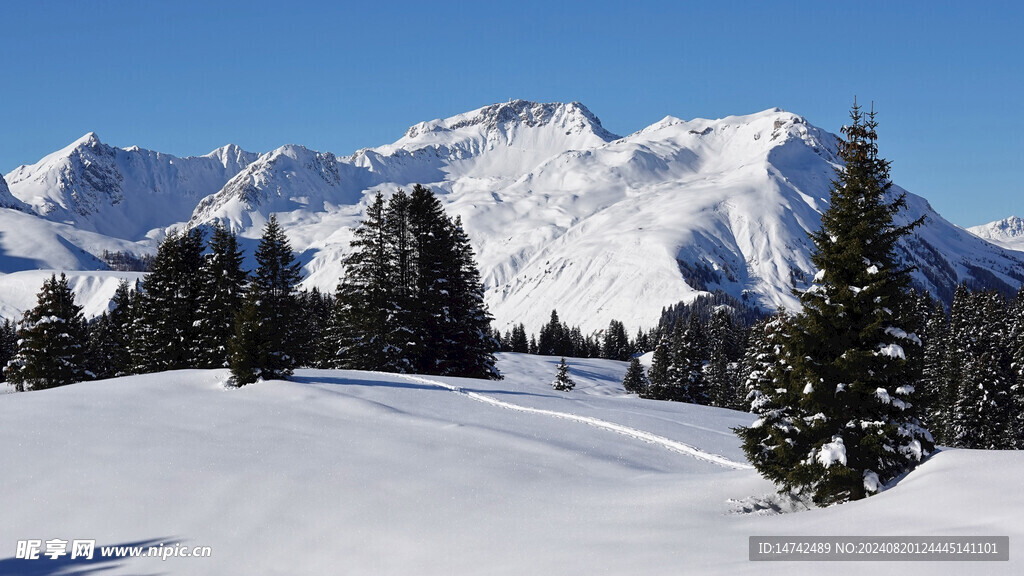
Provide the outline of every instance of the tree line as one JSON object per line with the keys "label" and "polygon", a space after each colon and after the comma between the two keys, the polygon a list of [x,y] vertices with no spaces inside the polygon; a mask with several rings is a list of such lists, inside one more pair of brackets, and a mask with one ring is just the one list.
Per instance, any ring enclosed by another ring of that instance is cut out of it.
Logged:
{"label": "tree line", "polygon": [[0,327],[0,354],[5,361],[4,375],[19,391],[53,387],[85,380],[189,368],[231,368],[231,383],[241,386],[261,379],[288,378],[296,367],[349,368],[459,376],[498,378],[490,327],[491,317],[483,302],[483,290],[469,242],[459,220],[447,217],[433,192],[417,184],[410,195],[400,190],[387,202],[379,192],[368,209],[366,220],[356,229],[352,252],[343,263],[345,272],[334,295],[298,289],[301,268],[277,219],[270,216],[255,253],[256,268],[251,272],[243,269],[244,258],[235,235],[219,223],[213,226],[208,243],[203,229],[197,228],[171,233],[161,242],[147,276],[133,286],[124,281],[117,288],[107,312],[87,323],[64,274],[45,280],[36,305],[16,324],[6,320]]}

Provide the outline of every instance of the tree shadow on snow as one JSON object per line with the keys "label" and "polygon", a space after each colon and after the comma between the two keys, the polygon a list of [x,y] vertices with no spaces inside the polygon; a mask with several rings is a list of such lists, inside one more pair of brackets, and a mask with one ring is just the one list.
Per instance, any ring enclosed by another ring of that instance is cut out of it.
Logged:
{"label": "tree shadow on snow", "polygon": [[[54,559],[43,554],[46,549],[45,540],[42,544],[39,559],[24,559],[13,557],[0,559],[0,576],[83,576],[101,573],[118,568],[139,558],[145,558],[145,562],[151,562],[160,557],[146,557],[149,547],[173,546],[182,540],[154,539],[108,545],[96,544],[92,559],[80,558],[70,559],[71,543],[68,543],[67,553]],[[102,554],[101,548],[141,548],[141,555],[137,557],[112,555],[107,557]],[[157,576],[158,572],[140,572],[133,574]]]}

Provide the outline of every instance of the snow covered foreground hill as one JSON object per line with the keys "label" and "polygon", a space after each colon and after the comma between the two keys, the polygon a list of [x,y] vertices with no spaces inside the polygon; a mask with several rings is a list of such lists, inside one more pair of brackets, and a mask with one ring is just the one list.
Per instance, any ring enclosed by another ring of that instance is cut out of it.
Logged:
{"label": "snow covered foreground hill", "polygon": [[[477,253],[489,305],[503,331],[519,321],[535,332],[556,307],[562,319],[587,331],[604,328],[613,317],[633,327],[654,325],[663,307],[718,288],[768,309],[797,304],[790,289],[803,286],[813,276],[807,232],[818,228],[836,161],[836,137],[792,113],[777,109],[716,120],[667,118],[626,137],[610,134],[583,104],[545,104],[516,100],[413,126],[394,144],[363,150],[345,158],[291,144],[259,156],[228,146],[202,157],[182,159],[136,148],[110,148],[92,134],[30,166],[22,166],[6,176],[11,196],[23,209],[0,208],[0,272],[47,268],[97,270],[102,250],[151,252],[167,227],[225,222],[247,239],[257,238],[269,214],[276,213],[304,264],[305,286],[333,290],[341,273],[340,262],[371,193],[422,183],[438,192],[451,215],[461,215]],[[1024,254],[990,244],[942,219],[920,196],[909,195],[906,220],[926,216],[926,224],[900,246],[905,259],[917,266],[916,281],[947,301],[960,281],[1014,291],[1024,280]]]}
{"label": "snow covered foreground hill", "polygon": [[[701,406],[644,400],[622,394],[618,384],[626,365],[606,360],[570,360],[576,391],[558,394],[549,388],[558,359],[504,354],[498,362],[507,379],[498,382],[341,371],[298,371],[294,382],[269,381],[237,389],[224,389],[225,371],[183,371],[85,383],[39,392],[0,395],[0,462],[5,462],[0,525],[0,574],[102,573],[107,574],[632,574],[862,574],[867,570],[909,574],[1018,574],[1024,549],[1024,494],[1018,489],[1024,461],[1020,452],[941,451],[891,489],[871,498],[825,509],[776,514],[762,505],[773,487],[746,466],[731,427],[752,423],[752,415]],[[1011,562],[767,563],[746,560],[751,535],[1009,535]],[[102,559],[76,566],[67,559],[15,560],[16,542],[28,539],[95,539],[97,545],[210,546],[211,557]]]}

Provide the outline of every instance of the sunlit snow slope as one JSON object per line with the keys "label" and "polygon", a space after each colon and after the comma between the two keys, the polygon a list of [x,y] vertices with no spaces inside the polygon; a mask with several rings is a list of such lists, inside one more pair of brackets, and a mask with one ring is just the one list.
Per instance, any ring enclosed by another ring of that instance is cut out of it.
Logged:
{"label": "sunlit snow slope", "polygon": [[[0,462],[5,463],[0,526],[0,574],[52,574],[101,572],[105,574],[599,574],[821,574],[821,563],[751,563],[746,559],[749,535],[1009,535],[1010,563],[828,563],[829,574],[853,574],[898,568],[902,574],[1019,574],[1024,528],[1018,520],[1024,501],[1016,481],[1024,471],[1020,452],[943,451],[890,490],[865,501],[788,514],[744,513],[774,489],[747,466],[730,427],[752,423],[752,415],[708,407],[643,400],[622,393],[619,383],[626,365],[608,360],[569,360],[576,390],[557,393],[550,388],[558,359],[504,354],[498,362],[507,379],[498,382],[343,371],[299,371],[293,382],[262,382],[240,389],[223,389],[224,371],[185,371],[79,384],[47,391],[0,395]],[[137,543],[212,547],[210,558],[99,560],[86,565],[14,559],[18,539],[96,539],[98,547]]]}

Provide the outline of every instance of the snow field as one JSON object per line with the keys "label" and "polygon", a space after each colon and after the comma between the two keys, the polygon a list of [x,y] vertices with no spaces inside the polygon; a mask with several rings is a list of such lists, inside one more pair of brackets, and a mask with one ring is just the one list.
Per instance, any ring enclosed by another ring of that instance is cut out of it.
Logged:
{"label": "snow field", "polygon": [[[1012,574],[1022,556],[1024,496],[1018,488],[1024,461],[1020,454],[956,450],[941,452],[891,490],[866,500],[826,509],[779,515],[737,514],[737,503],[773,493],[773,487],[751,470],[729,468],[668,447],[665,440],[734,462],[744,462],[731,426],[751,424],[753,415],[706,407],[643,400],[623,395],[619,386],[625,362],[568,359],[576,390],[564,394],[550,389],[557,358],[502,354],[498,359],[505,381],[485,381],[344,371],[299,370],[293,382],[266,381],[239,389],[224,389],[227,371],[182,371],[78,384],[53,390],[0,396],[0,462],[4,462],[5,488],[1,491],[0,572],[25,573],[25,565],[49,574],[45,564],[16,564],[12,558],[18,539],[95,538],[100,546],[147,540],[213,547],[211,558],[133,559],[103,566],[111,574],[291,574],[352,573],[397,574],[803,574],[862,574],[865,569],[913,574]],[[879,564],[751,563],[746,560],[749,535],[1010,535],[1011,563],[922,563]]]}

